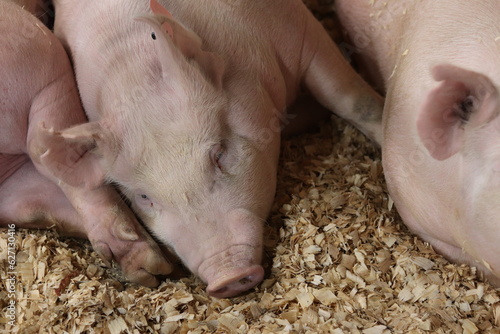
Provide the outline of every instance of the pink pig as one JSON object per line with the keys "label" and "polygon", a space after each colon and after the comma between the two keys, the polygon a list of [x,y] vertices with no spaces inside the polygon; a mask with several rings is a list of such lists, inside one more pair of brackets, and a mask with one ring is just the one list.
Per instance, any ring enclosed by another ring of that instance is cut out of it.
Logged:
{"label": "pink pig", "polygon": [[359,53],[371,80],[387,93],[383,119],[384,135],[381,143],[383,150],[383,165],[389,190],[396,206],[405,223],[438,251],[452,260],[480,268],[494,285],[500,286],[500,43],[500,2],[496,0],[472,1],[396,1],[338,0],[336,4],[339,15]]}
{"label": "pink pig", "polygon": [[350,67],[320,24],[299,0],[262,0],[242,1],[205,0],[147,1],[57,0],[55,30],[71,54],[84,107],[91,122],[65,131],[53,139],[88,146],[88,154],[72,164],[83,169],[89,160],[101,165],[94,175],[94,183],[99,184],[105,179],[115,182],[130,200],[134,209],[151,232],[179,256],[191,271],[207,283],[207,293],[217,297],[231,297],[252,288],[263,279],[264,270],[261,266],[263,227],[274,198],[282,121],[286,119],[285,110],[294,100],[302,83],[327,107],[348,119],[373,138],[380,139],[381,99]]}
{"label": "pink pig", "polygon": [[0,226],[6,226],[16,222],[17,227],[27,227],[40,228],[55,225],[58,230],[66,234],[88,238],[97,252],[107,261],[116,260],[129,280],[153,287],[159,283],[155,275],[171,273],[171,266],[163,257],[160,249],[137,221],[132,212],[122,201],[119,195],[113,188],[99,184],[89,185],[85,180],[85,174],[92,175],[93,165],[90,161],[85,165],[85,170],[80,170],[79,181],[74,183],[76,175],[71,176],[72,184],[66,183],[66,175],[73,172],[69,166],[57,166],[52,163],[51,158],[60,159],[61,150],[78,160],[80,151],[76,146],[62,148],[52,138],[63,129],[87,121],[81,105],[72,68],[67,55],[59,40],[36,18],[16,4],[1,0],[0,5],[2,16],[0,23],[0,117]]}

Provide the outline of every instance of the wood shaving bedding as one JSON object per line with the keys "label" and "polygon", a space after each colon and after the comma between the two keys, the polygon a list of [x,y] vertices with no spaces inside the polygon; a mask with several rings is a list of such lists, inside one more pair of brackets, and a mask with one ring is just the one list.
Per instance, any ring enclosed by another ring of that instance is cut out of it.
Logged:
{"label": "wood shaving bedding", "polygon": [[[430,246],[408,231],[399,217],[388,194],[383,177],[379,149],[349,125],[334,117],[331,124],[325,124],[320,131],[283,140],[276,200],[265,231],[266,277],[263,283],[246,295],[230,299],[216,299],[206,295],[204,285],[197,277],[189,276],[175,280],[167,280],[154,290],[125,282],[116,268],[106,268],[87,241],[60,237],[53,231],[15,230],[15,243],[17,247],[15,297],[11,298],[7,283],[9,269],[7,250],[8,231],[2,228],[0,235],[0,333],[101,333],[110,334],[133,333],[263,333],[356,333],[369,334],[402,333],[500,333],[500,294],[479,276],[474,268],[453,264],[434,252]],[[304,1],[331,31],[334,25],[331,1]],[[16,305],[15,326],[9,325],[7,308],[13,299]]]}

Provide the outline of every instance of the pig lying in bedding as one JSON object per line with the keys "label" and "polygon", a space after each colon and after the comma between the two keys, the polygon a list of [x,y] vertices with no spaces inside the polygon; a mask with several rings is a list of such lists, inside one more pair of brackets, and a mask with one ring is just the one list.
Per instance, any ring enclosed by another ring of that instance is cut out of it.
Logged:
{"label": "pig lying in bedding", "polygon": [[500,50],[500,2],[496,0],[474,1],[436,1],[430,0],[410,1],[336,0],[336,7],[340,18],[355,45],[367,74],[374,84],[387,93],[383,117],[382,161],[389,191],[400,214],[410,229],[427,241],[438,251],[454,261],[469,264],[481,270],[495,286],[500,286]]}

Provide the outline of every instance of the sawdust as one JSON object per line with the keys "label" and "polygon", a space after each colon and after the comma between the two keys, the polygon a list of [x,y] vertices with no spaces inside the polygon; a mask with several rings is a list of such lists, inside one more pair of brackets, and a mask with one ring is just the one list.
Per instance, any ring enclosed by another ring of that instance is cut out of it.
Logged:
{"label": "sawdust", "polygon": [[[206,296],[204,284],[197,278],[190,276],[175,280],[166,280],[159,288],[151,289],[124,282],[115,268],[106,268],[87,241],[58,237],[54,231],[17,230],[13,234],[17,251],[15,293],[9,294],[8,230],[2,229],[0,236],[0,333],[194,333],[367,333],[500,333],[500,294],[478,276],[474,268],[452,264],[434,252],[431,247],[409,232],[402,223],[387,192],[383,177],[379,150],[355,130],[336,118],[331,124],[325,124],[319,132],[303,135],[283,141],[276,201],[265,232],[266,280],[247,295],[231,299],[217,299]],[[9,325],[7,308],[13,301],[16,307],[15,326]],[[331,6],[311,1],[308,5],[316,11]]]}

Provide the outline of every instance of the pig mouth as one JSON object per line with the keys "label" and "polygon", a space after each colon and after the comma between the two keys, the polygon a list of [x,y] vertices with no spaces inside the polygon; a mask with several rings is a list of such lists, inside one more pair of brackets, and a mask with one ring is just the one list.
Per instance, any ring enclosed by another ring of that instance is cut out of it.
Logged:
{"label": "pig mouth", "polygon": [[227,298],[239,295],[253,288],[263,280],[264,274],[264,269],[260,264],[262,251],[259,247],[244,244],[232,246],[208,258],[202,262],[198,269],[198,276],[207,283],[207,293],[211,296],[219,298]]}

